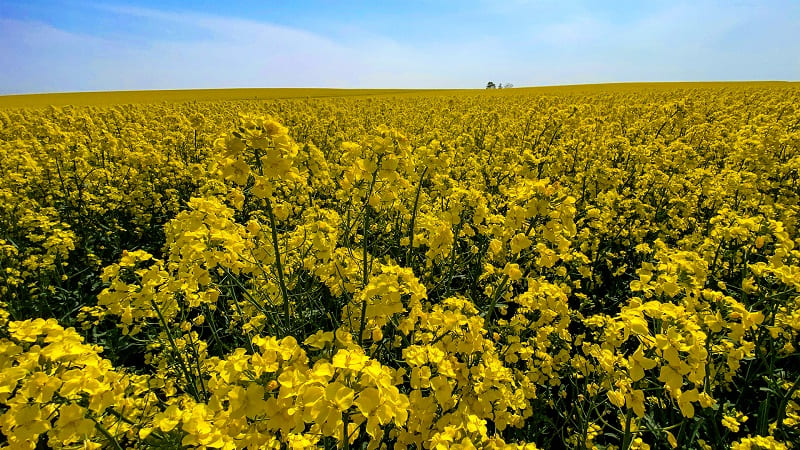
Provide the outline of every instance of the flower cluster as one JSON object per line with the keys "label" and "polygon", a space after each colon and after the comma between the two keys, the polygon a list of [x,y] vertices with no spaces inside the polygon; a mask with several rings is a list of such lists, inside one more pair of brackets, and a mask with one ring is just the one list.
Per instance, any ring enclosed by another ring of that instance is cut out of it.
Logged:
{"label": "flower cluster", "polygon": [[800,108],[796,86],[735,85],[566,88],[546,93],[521,89],[488,92],[53,108],[0,111],[0,445],[15,448],[419,448],[426,449],[519,448],[796,448],[800,438]]}

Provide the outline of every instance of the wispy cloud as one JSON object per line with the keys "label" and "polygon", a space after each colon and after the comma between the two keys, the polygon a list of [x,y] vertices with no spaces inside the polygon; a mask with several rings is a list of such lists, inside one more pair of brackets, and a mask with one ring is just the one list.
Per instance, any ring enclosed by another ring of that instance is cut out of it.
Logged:
{"label": "wispy cloud", "polygon": [[78,90],[203,88],[212,87],[395,87],[465,87],[454,80],[465,71],[474,69],[476,54],[486,59],[491,43],[432,44],[423,49],[401,43],[386,37],[362,32],[362,39],[341,43],[309,31],[252,20],[192,13],[176,13],[152,9],[104,5],[97,8],[110,13],[151,21],[165,27],[176,26],[189,28],[197,38],[189,40],[171,40],[158,37],[126,40],[124,36],[104,38],[65,31],[43,23],[13,20],[1,21],[0,43],[3,53],[11,56],[10,70],[0,71],[0,91],[11,92]]}
{"label": "wispy cloud", "polygon": [[12,62],[1,75],[0,84],[6,89],[23,90],[58,90],[70,85],[74,89],[161,89],[195,87],[254,86],[294,86],[303,85],[336,86],[352,83],[352,73],[360,68],[347,65],[357,56],[354,52],[320,36],[301,30],[244,20],[200,15],[170,14],[153,10],[118,8],[117,13],[201,29],[203,38],[188,41],[153,38],[146,41],[104,38],[67,32],[42,23],[8,20],[0,21],[0,47]]}
{"label": "wispy cloud", "polygon": [[[457,2],[458,16],[475,22],[456,24],[441,22],[434,41],[423,38],[432,33],[414,29],[413,15],[406,12],[402,23],[385,22],[372,26],[352,21],[340,23],[332,34],[279,23],[260,17],[251,18],[121,5],[82,4],[84,16],[109,15],[118,23],[143,24],[134,32],[126,29],[100,34],[87,19],[85,28],[61,26],[58,21],[23,17],[0,18],[0,55],[4,56],[0,76],[0,93],[93,90],[234,87],[479,87],[489,80],[525,85],[638,80],[800,79],[800,33],[795,25],[800,19],[800,8],[779,0],[771,4],[672,1],[635,4],[633,10],[616,10],[591,2],[559,3],[525,0],[513,0],[492,8],[478,0],[476,4]],[[448,28],[459,26],[449,38]]]}

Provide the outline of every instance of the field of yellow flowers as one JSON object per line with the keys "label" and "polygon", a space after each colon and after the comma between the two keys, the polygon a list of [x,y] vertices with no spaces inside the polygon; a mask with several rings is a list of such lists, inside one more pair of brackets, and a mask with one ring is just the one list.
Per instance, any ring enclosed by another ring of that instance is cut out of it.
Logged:
{"label": "field of yellow flowers", "polygon": [[378,95],[161,102],[0,110],[0,448],[414,448],[418,449],[581,448],[618,449],[679,448],[783,449],[800,447],[800,86],[796,84],[633,85],[461,92],[401,92]]}

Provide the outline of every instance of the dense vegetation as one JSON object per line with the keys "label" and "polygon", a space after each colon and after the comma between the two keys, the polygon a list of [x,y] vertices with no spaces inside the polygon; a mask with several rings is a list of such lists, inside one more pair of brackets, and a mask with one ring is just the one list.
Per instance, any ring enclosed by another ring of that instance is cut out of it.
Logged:
{"label": "dense vegetation", "polygon": [[71,107],[0,111],[0,445],[15,448],[175,448],[381,447],[396,448],[789,448],[800,439],[800,256],[798,230],[800,163],[800,87],[720,84],[704,86],[639,86],[330,98]]}

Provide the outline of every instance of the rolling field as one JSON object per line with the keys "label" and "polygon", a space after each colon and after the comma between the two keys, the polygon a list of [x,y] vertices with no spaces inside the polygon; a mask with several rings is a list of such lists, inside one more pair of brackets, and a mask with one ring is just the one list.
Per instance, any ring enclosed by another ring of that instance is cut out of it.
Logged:
{"label": "rolling field", "polygon": [[800,441],[800,82],[724,83],[647,83],[477,90],[250,89],[47,94],[0,97],[0,447],[33,448],[577,448],[620,449],[692,448],[795,449]]}
{"label": "rolling field", "polygon": [[[299,99],[360,96],[377,96],[420,95],[433,96],[467,94],[474,94],[480,91],[460,89],[347,89],[325,88],[235,88],[231,89],[202,89],[134,91],[114,91],[36,94],[0,95],[0,110],[25,109],[39,109],[51,106],[107,106],[133,104],[232,101],[249,101],[301,98]],[[797,87],[800,82],[760,81],[756,82],[676,82],[617,83],[532,87],[490,91],[495,94],[505,93],[517,95],[521,93],[558,95],[568,93],[619,92],[635,92],[659,90],[670,90],[678,88],[741,87]]]}
{"label": "rolling field", "polygon": [[0,108],[8,109],[29,108],[39,108],[51,106],[90,106],[132,104],[198,102],[229,101],[264,100],[298,98],[313,98],[409,94],[431,91],[407,89],[339,89],[317,88],[242,88],[240,89],[210,89],[143,91],[114,91],[43,94],[28,94],[0,96]]}

